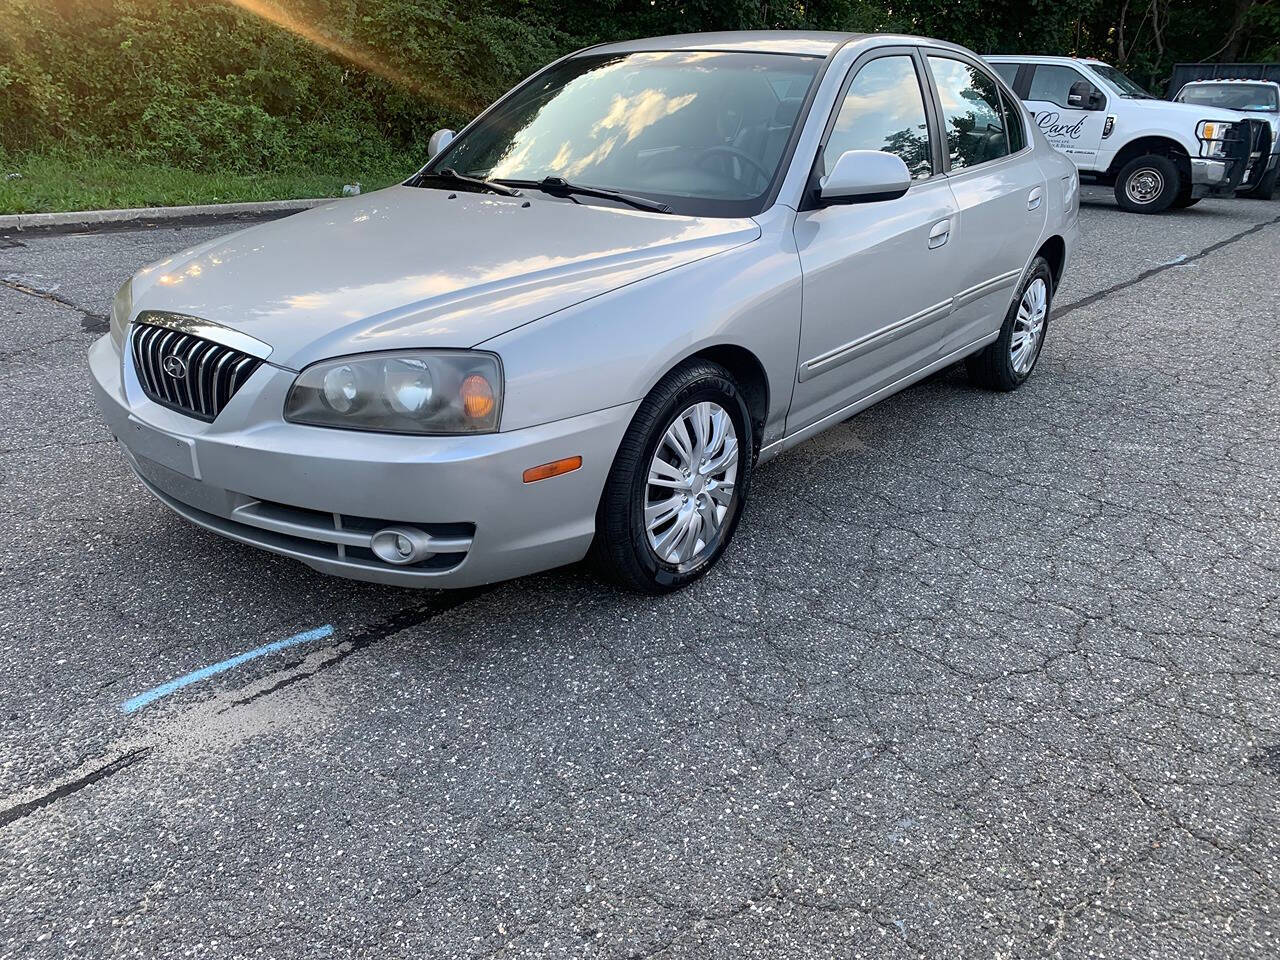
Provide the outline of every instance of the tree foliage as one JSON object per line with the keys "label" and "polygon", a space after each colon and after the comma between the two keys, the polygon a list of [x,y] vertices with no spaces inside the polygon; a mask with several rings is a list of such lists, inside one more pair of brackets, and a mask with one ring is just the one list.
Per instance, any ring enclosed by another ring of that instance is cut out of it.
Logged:
{"label": "tree foliage", "polygon": [[373,163],[418,156],[429,132],[439,125],[459,125],[515,82],[559,54],[592,43],[628,37],[708,30],[788,28],[905,32],[950,39],[982,52],[1029,52],[1101,56],[1157,88],[1177,60],[1275,58],[1280,52],[1280,20],[1273,0],[949,0],[810,0],[470,0],[0,0],[0,151],[101,151],[189,169],[262,170],[297,161],[322,165],[332,157]]}

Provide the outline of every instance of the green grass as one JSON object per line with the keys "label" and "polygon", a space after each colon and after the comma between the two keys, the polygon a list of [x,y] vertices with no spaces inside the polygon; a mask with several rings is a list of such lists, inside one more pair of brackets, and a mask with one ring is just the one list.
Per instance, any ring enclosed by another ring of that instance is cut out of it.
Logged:
{"label": "green grass", "polygon": [[335,164],[322,171],[301,166],[267,173],[245,174],[183,170],[157,165],[140,164],[121,157],[71,158],[56,156],[27,155],[16,157],[0,157],[0,213],[48,212],[340,196],[344,184],[359,182],[365,192],[400,181],[416,169],[413,159],[389,169],[362,169]]}

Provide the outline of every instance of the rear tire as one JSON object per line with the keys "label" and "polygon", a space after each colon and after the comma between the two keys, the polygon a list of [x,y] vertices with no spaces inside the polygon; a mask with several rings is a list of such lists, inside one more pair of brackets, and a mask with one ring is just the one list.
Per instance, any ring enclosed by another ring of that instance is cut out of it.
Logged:
{"label": "rear tire", "polygon": [[626,588],[645,593],[664,593],[683,587],[705,574],[725,550],[735,531],[749,491],[754,449],[753,427],[746,404],[729,372],[716,363],[693,359],[667,374],[641,403],[619,447],[605,485],[597,513],[593,556],[601,571]]}
{"label": "rear tire", "polygon": [[[982,350],[966,359],[966,366],[971,378],[977,385],[1000,391],[1013,391],[1028,379],[1038,359],[1048,332],[1053,292],[1053,276],[1048,262],[1042,257],[1035,257],[1009,309],[997,339]],[[1027,336],[1033,337],[1028,344]]]}
{"label": "rear tire", "polygon": [[1151,214],[1163,212],[1173,205],[1184,189],[1180,171],[1172,159],[1158,155],[1144,155],[1129,162],[1120,171],[1115,183],[1114,190],[1117,203],[1121,208],[1129,212]]}

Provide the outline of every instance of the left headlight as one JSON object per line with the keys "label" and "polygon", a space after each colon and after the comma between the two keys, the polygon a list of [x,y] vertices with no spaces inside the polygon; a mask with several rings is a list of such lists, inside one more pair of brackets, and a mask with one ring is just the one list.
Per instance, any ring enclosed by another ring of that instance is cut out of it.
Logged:
{"label": "left headlight", "polygon": [[132,277],[118,289],[113,301],[110,317],[110,336],[118,352],[123,350],[126,333],[132,311]]}
{"label": "left headlight", "polygon": [[308,367],[298,375],[286,399],[284,415],[290,422],[355,430],[424,435],[489,433],[498,429],[502,398],[502,371],[497,355],[485,352],[436,350],[372,353],[323,361]]}

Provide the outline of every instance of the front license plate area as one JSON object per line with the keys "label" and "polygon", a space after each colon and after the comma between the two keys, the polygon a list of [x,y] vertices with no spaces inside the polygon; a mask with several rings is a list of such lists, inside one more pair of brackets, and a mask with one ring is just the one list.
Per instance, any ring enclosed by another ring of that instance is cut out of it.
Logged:
{"label": "front license plate area", "polygon": [[147,458],[191,479],[199,479],[199,475],[194,444],[191,439],[175,436],[156,429],[131,416],[120,440],[137,455]]}

